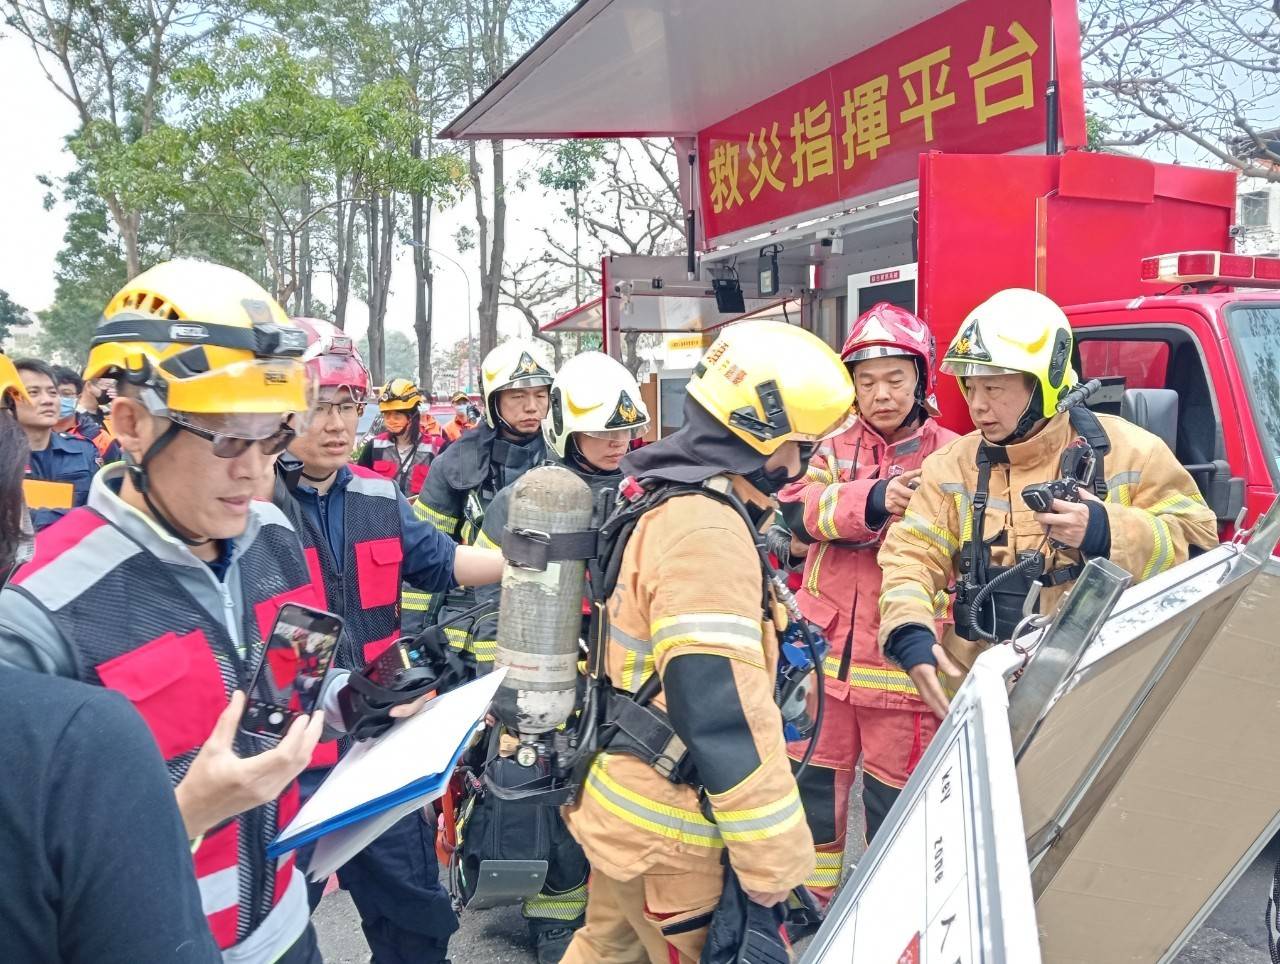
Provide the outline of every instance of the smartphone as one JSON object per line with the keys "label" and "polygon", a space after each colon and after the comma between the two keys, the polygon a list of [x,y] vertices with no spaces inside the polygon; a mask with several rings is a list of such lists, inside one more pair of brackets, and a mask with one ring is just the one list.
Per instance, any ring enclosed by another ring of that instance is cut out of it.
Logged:
{"label": "smartphone", "polygon": [[335,614],[290,603],[281,607],[253,676],[248,692],[248,701],[240,726],[242,730],[253,735],[281,738],[298,715],[309,714],[316,709],[324,679],[332,662],[342,630],[343,620]]}

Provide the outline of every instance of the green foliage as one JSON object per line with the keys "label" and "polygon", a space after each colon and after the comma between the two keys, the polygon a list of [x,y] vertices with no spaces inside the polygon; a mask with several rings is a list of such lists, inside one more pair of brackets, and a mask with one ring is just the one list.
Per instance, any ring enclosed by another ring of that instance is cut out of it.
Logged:
{"label": "green foliage", "polygon": [[1112,132],[1112,125],[1095,113],[1090,112],[1086,113],[1086,128],[1087,134],[1086,151],[1099,152],[1105,150],[1104,145],[1108,137]]}
{"label": "green foliage", "polygon": [[[406,378],[416,382],[418,377],[417,368],[417,342],[413,335],[397,329],[387,329],[385,333],[385,357],[384,380],[388,381],[395,378]],[[366,333],[357,343],[358,350],[363,358],[369,358],[369,340]]]}
{"label": "green foliage", "polygon": [[29,325],[30,321],[27,309],[12,300],[7,291],[0,289],[0,340],[8,339],[13,329]]}
{"label": "green foliage", "polygon": [[563,141],[555,147],[548,163],[539,169],[538,181],[541,185],[559,191],[582,192],[595,178],[595,165],[605,158],[605,143],[600,141],[583,141]]}

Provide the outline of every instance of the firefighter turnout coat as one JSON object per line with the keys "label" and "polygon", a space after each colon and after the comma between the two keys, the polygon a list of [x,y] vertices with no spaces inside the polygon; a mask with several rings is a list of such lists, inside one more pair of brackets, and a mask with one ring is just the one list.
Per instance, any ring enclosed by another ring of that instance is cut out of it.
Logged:
{"label": "firefighter turnout coat", "polygon": [[[1217,544],[1216,520],[1191,477],[1160,438],[1116,416],[1097,415],[1111,445],[1103,463],[1106,486],[1105,509],[1110,528],[1110,560],[1132,574],[1137,583],[1188,559],[1189,547],[1211,548]],[[917,489],[902,520],[891,527],[878,559],[884,572],[879,637],[882,647],[896,628],[912,623],[933,628],[935,599],[958,575],[962,547],[972,538],[972,504],[979,474],[977,456],[982,437],[977,431],[952,442],[927,460]],[[1049,481],[1058,477],[1061,453],[1078,438],[1067,414],[1059,414],[1031,439],[1003,448],[1008,463],[992,465],[983,537],[991,546],[991,565],[1011,566],[1020,551],[1041,549],[1046,533],[1019,495],[1025,486]],[[985,645],[963,639],[949,626],[941,642],[954,661],[967,672]],[[1046,572],[1080,563],[1080,552],[1047,548]],[[1050,612],[1070,583],[1041,589],[1040,612]]]}
{"label": "firefighter turnout coat", "polygon": [[[778,649],[776,633],[784,618],[770,595],[767,616],[761,565],[745,522],[731,507],[704,494],[675,495],[641,517],[623,552],[617,585],[609,601],[611,628],[606,669],[615,688],[634,693],[651,673],[659,673],[664,686],[651,705],[666,712],[695,760],[713,821],[700,812],[699,793],[692,785],[673,783],[634,755],[600,752],[591,764],[579,802],[565,810],[565,819],[595,870],[621,882],[644,876],[647,909],[660,915],[709,908],[718,899],[723,875],[721,859],[725,850],[745,889],[776,892],[802,884],[814,867],[812,840],[787,758],[780,715],[773,698]],[[731,483],[744,503],[767,504],[760,494],[737,478]],[[709,482],[729,487],[728,477]]]}
{"label": "firefighter turnout coat", "polygon": [[[892,516],[868,525],[868,500],[879,482],[921,467],[924,459],[957,436],[929,418],[915,433],[891,445],[862,418],[844,432],[820,444],[812,458],[805,478],[788,486],[780,495],[780,502],[796,504],[803,514],[803,539],[813,543],[806,558],[802,588],[796,595],[803,614],[822,629],[831,647],[824,663],[827,691],[835,697],[862,706],[919,710],[924,706],[908,674],[885,659],[877,642],[878,610],[882,574],[876,555]],[[945,608],[946,594],[940,596],[941,608]]]}

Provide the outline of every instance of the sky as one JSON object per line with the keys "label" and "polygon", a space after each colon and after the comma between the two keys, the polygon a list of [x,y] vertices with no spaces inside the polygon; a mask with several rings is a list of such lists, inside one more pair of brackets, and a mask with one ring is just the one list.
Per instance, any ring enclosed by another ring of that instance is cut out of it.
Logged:
{"label": "sky", "polygon": [[[73,162],[64,142],[76,125],[76,112],[45,77],[25,40],[0,32],[0,136],[0,278],[0,286],[14,301],[35,312],[48,307],[54,296],[55,257],[61,246],[66,214],[63,204],[47,212],[42,205],[46,191],[35,179],[41,174],[56,179],[70,171]],[[466,337],[469,317],[474,325],[476,303],[480,291],[477,252],[459,253],[452,239],[463,223],[474,225],[474,200],[468,193],[458,205],[433,219],[432,247],[439,255],[435,260],[435,304],[433,337],[438,345],[451,345]],[[526,250],[539,241],[533,225],[549,223],[563,208],[532,181],[532,189],[516,194],[508,209],[508,265],[519,263]],[[387,319],[388,326],[412,334],[414,306],[412,252],[408,246],[398,246]],[[517,335],[529,330],[522,316],[508,309],[499,318],[499,334]],[[517,146],[508,152],[508,169],[512,177],[535,158],[531,148]],[[359,338],[367,326],[367,310],[361,302],[348,309],[348,328]],[[332,304],[322,291],[318,296]]]}

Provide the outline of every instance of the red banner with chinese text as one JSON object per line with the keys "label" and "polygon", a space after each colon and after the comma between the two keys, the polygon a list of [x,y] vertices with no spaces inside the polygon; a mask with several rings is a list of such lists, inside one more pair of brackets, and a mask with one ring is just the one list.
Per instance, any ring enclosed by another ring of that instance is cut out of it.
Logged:
{"label": "red banner with chinese text", "polygon": [[708,240],[915,180],[920,152],[933,151],[1003,154],[1043,143],[1046,122],[1044,92],[1049,78],[1051,21],[1049,2],[1011,4],[998,0],[969,0],[698,133],[702,211]]}

